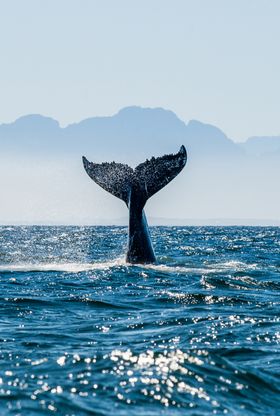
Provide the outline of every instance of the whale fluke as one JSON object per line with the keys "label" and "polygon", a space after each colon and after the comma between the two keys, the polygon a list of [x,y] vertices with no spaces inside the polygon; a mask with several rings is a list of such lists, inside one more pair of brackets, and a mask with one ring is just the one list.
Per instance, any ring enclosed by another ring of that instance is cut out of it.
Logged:
{"label": "whale fluke", "polygon": [[134,169],[125,164],[117,163],[103,163],[99,164],[90,162],[83,156],[84,168],[91,179],[104,189],[125,202],[129,209],[129,244],[127,256],[127,261],[131,263],[150,263],[155,261],[155,257],[143,208],[147,200],[176,177],[184,167],[187,161],[187,153],[185,147],[182,146],[177,154],[171,154],[156,158],[153,157],[140,164]]}
{"label": "whale fluke", "polygon": [[128,204],[131,187],[135,185],[142,194],[141,197],[146,201],[153,195],[175,178],[185,165],[187,160],[187,153],[185,147],[181,146],[180,151],[176,154],[165,155],[157,158],[152,158],[138,165],[134,170],[128,165],[114,162],[108,163],[107,162],[99,164],[90,162],[83,155],[83,161],[84,167],[90,178],[105,190],[124,201]]}
{"label": "whale fluke", "polygon": [[185,165],[187,160],[187,153],[185,147],[181,146],[180,151],[176,154],[165,155],[161,157],[155,158],[154,157],[140,164],[135,168],[134,173],[135,178],[141,188],[142,192],[145,193],[146,200],[156,193],[174,179],[178,175]]}
{"label": "whale fluke", "polygon": [[129,198],[129,194],[131,186],[133,175],[133,169],[126,164],[116,163],[115,162],[109,163],[103,163],[99,164],[90,162],[83,156],[83,164],[86,171],[90,178],[101,187],[105,190],[124,201],[128,204]]}

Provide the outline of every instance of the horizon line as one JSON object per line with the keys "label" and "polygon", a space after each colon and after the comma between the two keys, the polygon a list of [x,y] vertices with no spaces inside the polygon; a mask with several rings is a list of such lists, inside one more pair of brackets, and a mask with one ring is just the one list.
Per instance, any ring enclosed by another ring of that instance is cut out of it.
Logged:
{"label": "horizon line", "polygon": [[[230,219],[225,221],[207,220],[195,220],[187,222],[160,222],[149,221],[149,227],[199,227],[203,226],[208,227],[280,227],[280,220],[247,220],[231,221]],[[34,227],[38,226],[49,227],[84,227],[107,226],[123,227],[127,228],[128,224],[124,221],[111,221],[107,221],[78,223],[66,222],[67,223],[59,222],[48,223],[44,222],[37,222],[33,223],[29,222],[10,222],[0,223],[0,227]]]}

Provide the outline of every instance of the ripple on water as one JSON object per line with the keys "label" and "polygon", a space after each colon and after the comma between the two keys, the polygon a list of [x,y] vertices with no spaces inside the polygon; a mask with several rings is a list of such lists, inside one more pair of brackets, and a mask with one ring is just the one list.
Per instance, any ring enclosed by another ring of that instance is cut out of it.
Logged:
{"label": "ripple on water", "polygon": [[150,415],[206,415],[210,414],[249,415],[278,415],[279,400],[280,333],[279,329],[280,313],[279,283],[280,233],[279,228],[222,227],[152,227],[152,235],[159,261],[154,265],[125,265],[126,228],[120,227],[0,227],[0,280],[1,284],[0,321],[0,395],[0,414],[48,414],[77,415],[89,414]]}

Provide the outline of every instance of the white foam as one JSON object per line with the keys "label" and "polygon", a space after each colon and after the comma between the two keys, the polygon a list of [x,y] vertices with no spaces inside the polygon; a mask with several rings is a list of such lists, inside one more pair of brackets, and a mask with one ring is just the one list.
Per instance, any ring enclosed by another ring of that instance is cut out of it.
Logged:
{"label": "white foam", "polygon": [[152,270],[164,273],[181,274],[208,274],[219,273],[234,269],[237,270],[256,269],[256,264],[248,264],[236,261],[231,261],[223,263],[208,265],[204,267],[169,266],[164,264],[136,264],[132,265],[125,262],[125,258],[121,257],[111,261],[106,262],[86,263],[69,262],[67,263],[28,263],[20,264],[22,263],[0,265],[0,272],[52,272],[63,272],[74,273],[98,270],[107,270],[114,267],[123,266],[128,268],[133,267],[139,268],[147,270]]}
{"label": "white foam", "polygon": [[150,270],[149,269],[161,272],[171,273],[188,274],[192,273],[193,274],[201,274],[206,275],[204,274],[222,273],[226,271],[231,271],[233,270],[238,271],[253,270],[257,268],[257,264],[248,264],[243,262],[237,261],[227,261],[229,262],[208,264],[203,267],[197,267],[175,266],[170,266],[163,264],[152,264],[142,265],[140,264],[135,266],[139,267]]}
{"label": "white foam", "polygon": [[72,262],[66,263],[42,263],[34,264],[30,263],[24,264],[14,264],[0,265],[0,272],[52,272],[64,272],[75,273],[88,271],[101,270],[106,270],[118,266],[125,265],[124,260],[116,259],[118,260],[108,262],[94,263],[76,263]]}
{"label": "white foam", "polygon": [[134,265],[134,266],[143,268],[149,270],[153,270],[161,272],[170,273],[184,273],[182,274],[191,273],[196,273],[205,272],[205,269],[198,268],[194,268],[182,266],[170,266],[162,264],[142,264],[136,265],[138,264]]}
{"label": "white foam", "polygon": [[239,261],[236,261],[232,260],[227,262],[216,264],[217,267],[221,269],[226,269],[245,270],[255,269],[257,268],[257,264],[255,263],[250,264]]}

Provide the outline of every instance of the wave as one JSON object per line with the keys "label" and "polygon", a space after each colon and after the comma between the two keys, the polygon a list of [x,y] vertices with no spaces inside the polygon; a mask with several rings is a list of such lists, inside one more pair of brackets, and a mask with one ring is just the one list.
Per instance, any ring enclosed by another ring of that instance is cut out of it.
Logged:
{"label": "wave", "polygon": [[221,273],[228,270],[235,271],[241,271],[256,269],[256,264],[250,264],[234,261],[205,265],[205,267],[191,267],[161,264],[130,264],[126,263],[124,257],[121,257],[114,260],[103,262],[83,263],[73,262],[59,263],[61,262],[47,263],[24,263],[4,264],[0,265],[0,273],[27,272],[58,272],[77,273],[98,270],[106,270],[117,267],[138,268],[146,270],[151,270],[164,273],[187,274],[206,274]]}
{"label": "wave", "polygon": [[[126,305],[120,302],[115,303],[106,301],[99,299],[94,299],[84,296],[78,296],[74,297],[63,297],[59,298],[59,303],[69,304],[73,305],[74,304],[78,304],[85,303],[89,306],[96,308],[115,309],[126,309],[128,308],[133,309],[137,309],[130,305]],[[28,305],[28,307],[37,306],[44,306],[42,307],[51,306],[57,306],[58,299],[47,299],[44,297],[24,297],[0,297],[0,303],[2,304],[6,303],[20,305]]]}
{"label": "wave", "polygon": [[62,272],[75,273],[91,271],[96,270],[104,270],[116,267],[125,265],[124,261],[118,259],[118,260],[106,262],[94,263],[76,263],[72,262],[64,263],[39,263],[35,264],[31,263],[19,264],[14,264],[0,265],[0,272],[48,272]]}
{"label": "wave", "polygon": [[208,264],[203,267],[197,267],[175,266],[177,265],[171,266],[164,264],[137,265],[134,266],[139,267],[150,270],[149,269],[161,272],[180,273],[184,273],[189,274],[187,273],[198,274],[206,274],[221,273],[227,271],[240,271],[257,270],[257,264],[250,264],[242,262],[236,261],[227,261],[229,262]]}

